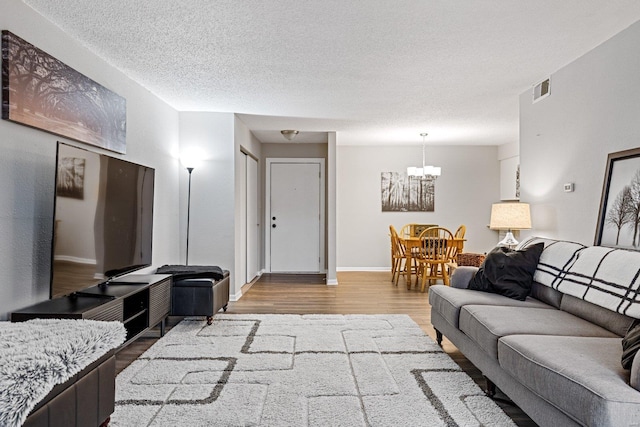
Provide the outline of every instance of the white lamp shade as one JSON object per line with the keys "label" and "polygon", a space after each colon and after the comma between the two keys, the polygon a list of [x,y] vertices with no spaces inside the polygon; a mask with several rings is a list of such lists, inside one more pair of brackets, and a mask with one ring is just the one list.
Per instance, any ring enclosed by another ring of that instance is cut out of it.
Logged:
{"label": "white lamp shade", "polygon": [[407,167],[407,175],[416,177],[435,176],[440,176],[441,172],[441,168],[432,166],[425,166],[424,168],[414,167]]}
{"label": "white lamp shade", "polygon": [[440,176],[441,174],[441,169],[440,167],[430,166],[426,166],[424,169],[424,174],[427,175],[436,176]]}
{"label": "white lamp shade", "polygon": [[492,205],[490,224],[490,228],[496,230],[510,230],[531,229],[531,224],[530,207],[528,203],[510,202],[505,203],[496,203]]}

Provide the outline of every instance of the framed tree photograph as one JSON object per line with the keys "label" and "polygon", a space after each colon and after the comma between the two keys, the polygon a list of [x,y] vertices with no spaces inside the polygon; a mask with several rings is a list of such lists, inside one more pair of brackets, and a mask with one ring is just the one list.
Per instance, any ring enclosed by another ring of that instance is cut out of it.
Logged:
{"label": "framed tree photograph", "polygon": [[608,154],[594,245],[622,248],[634,250],[640,250],[640,148],[627,150]]}
{"label": "framed tree photograph", "polygon": [[430,176],[422,178],[411,177],[403,173],[393,172],[381,172],[381,200],[382,212],[433,212],[435,201],[435,178]]}

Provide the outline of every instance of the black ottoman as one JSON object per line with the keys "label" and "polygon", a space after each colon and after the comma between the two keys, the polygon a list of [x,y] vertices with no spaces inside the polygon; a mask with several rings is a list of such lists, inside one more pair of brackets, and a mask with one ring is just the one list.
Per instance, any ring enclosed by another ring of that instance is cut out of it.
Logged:
{"label": "black ottoman", "polygon": [[171,315],[180,316],[206,316],[208,325],[210,325],[214,314],[218,312],[221,308],[226,311],[229,300],[229,271],[223,270],[224,277],[220,280],[205,278],[180,279],[173,282],[171,304]]}

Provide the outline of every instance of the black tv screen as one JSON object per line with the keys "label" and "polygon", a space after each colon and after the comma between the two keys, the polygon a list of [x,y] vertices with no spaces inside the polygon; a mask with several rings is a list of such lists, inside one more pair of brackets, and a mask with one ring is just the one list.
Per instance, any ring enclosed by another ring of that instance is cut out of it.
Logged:
{"label": "black tv screen", "polygon": [[116,277],[150,265],[152,260],[153,203],[154,195],[154,169],[59,142],[57,150],[51,272],[51,297],[68,295],[94,285],[108,282]]}

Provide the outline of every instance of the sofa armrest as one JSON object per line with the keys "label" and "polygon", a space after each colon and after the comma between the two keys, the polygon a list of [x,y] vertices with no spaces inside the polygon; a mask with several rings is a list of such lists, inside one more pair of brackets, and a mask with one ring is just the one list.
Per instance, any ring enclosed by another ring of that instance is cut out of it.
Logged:
{"label": "sofa armrest", "polygon": [[468,284],[475,273],[480,268],[471,266],[458,266],[453,273],[450,278],[450,286],[456,288],[460,288],[464,289],[468,288]]}

